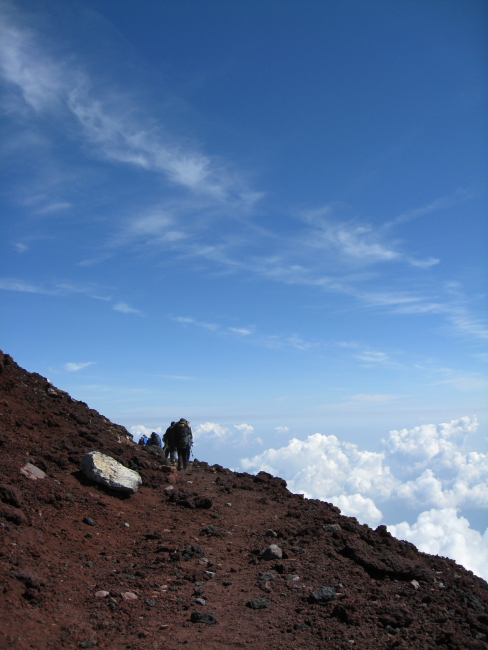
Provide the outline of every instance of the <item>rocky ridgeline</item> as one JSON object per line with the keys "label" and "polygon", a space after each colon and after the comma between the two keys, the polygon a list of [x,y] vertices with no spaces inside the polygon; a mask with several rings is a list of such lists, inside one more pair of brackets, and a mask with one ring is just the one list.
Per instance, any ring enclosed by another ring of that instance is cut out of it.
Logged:
{"label": "rocky ridgeline", "polygon": [[0,354],[0,647],[48,649],[66,648],[147,649],[250,647],[260,649],[360,648],[366,650],[397,648],[426,650],[433,648],[488,650],[488,584],[451,560],[419,553],[414,545],[394,539],[382,525],[374,530],[340,514],[336,506],[289,493],[285,481],[262,472],[255,477],[194,460],[189,471],[176,473],[159,449],[136,447],[127,431],[37,375],[21,369],[8,355]]}

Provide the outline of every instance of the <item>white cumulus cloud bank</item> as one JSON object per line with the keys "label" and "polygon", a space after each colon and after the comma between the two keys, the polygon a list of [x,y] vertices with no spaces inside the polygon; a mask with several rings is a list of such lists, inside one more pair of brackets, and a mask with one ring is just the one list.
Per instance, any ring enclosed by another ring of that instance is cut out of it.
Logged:
{"label": "white cumulus cloud bank", "polygon": [[135,425],[137,426],[132,426],[129,430],[134,437],[135,441],[138,441],[144,434],[146,437],[150,437],[151,433],[155,432],[162,436],[165,432],[161,426],[153,428],[149,428],[143,425]]}
{"label": "white cumulus cloud bank", "polygon": [[285,446],[278,449],[268,449],[252,458],[246,458],[241,461],[243,469],[253,472],[263,470],[285,478],[291,491],[334,503],[345,515],[354,516],[361,522],[374,526],[384,522],[382,509],[403,514],[397,515],[418,519],[413,523],[402,522],[388,527],[395,536],[412,542],[424,552],[449,556],[488,580],[488,530],[483,534],[471,528],[468,519],[462,516],[463,509],[482,510],[488,507],[488,454],[467,450],[467,437],[478,429],[477,418],[464,417],[447,423],[422,425],[409,430],[391,431],[387,439],[382,440],[383,448],[381,452],[363,451],[355,444],[340,441],[336,436],[316,433],[303,440],[294,438]]}
{"label": "white cumulus cloud bank", "polygon": [[213,422],[205,422],[197,426],[193,432],[195,440],[210,442],[226,441],[232,439],[234,444],[242,443],[246,441],[248,437],[255,430],[252,426],[246,423],[233,426],[236,431]]}

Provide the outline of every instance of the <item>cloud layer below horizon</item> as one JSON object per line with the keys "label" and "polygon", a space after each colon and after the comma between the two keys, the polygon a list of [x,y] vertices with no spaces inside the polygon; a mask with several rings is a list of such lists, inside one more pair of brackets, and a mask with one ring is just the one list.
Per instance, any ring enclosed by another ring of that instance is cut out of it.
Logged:
{"label": "cloud layer below horizon", "polygon": [[[268,449],[252,458],[245,458],[240,462],[246,471],[255,472],[263,470],[286,479],[290,491],[330,502],[339,507],[344,515],[356,517],[359,521],[373,527],[385,522],[392,534],[415,544],[421,551],[451,557],[484,579],[488,579],[488,527],[484,534],[471,528],[468,519],[462,516],[463,511],[485,511],[488,503],[488,454],[467,451],[467,437],[476,432],[478,425],[476,418],[464,417],[447,423],[422,425],[409,430],[394,430],[382,441],[383,452],[361,451],[356,444],[339,441],[335,435],[326,436],[318,433],[309,436],[304,440],[293,438],[287,445],[277,449]],[[396,516],[406,519],[398,523],[391,520]]]}

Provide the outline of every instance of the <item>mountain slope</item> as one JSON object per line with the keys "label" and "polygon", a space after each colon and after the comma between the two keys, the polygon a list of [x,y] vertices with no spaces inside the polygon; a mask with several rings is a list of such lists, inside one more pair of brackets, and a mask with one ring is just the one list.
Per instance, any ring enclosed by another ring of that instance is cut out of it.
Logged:
{"label": "mountain slope", "polygon": [[[127,431],[48,383],[42,376],[22,370],[8,355],[0,355],[0,648],[177,648],[184,644],[190,648],[349,648],[488,649],[488,584],[451,560],[419,553],[413,545],[395,539],[381,526],[375,531],[344,515],[334,506],[289,493],[284,481],[262,472],[254,477],[194,460],[188,471],[176,474],[160,453],[136,446]],[[136,494],[127,498],[88,481],[77,468],[84,454],[97,449],[140,473],[144,483]],[[28,462],[46,472],[46,477],[33,481],[19,471]],[[259,554],[272,544],[283,557],[265,561]],[[196,620],[207,613],[206,623]]]}

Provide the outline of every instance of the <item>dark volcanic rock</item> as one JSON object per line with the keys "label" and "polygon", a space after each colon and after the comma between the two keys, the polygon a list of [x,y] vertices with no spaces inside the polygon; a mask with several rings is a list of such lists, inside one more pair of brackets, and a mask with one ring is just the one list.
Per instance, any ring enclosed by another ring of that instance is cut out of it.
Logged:
{"label": "dark volcanic rock", "polygon": [[263,598],[255,598],[249,601],[248,600],[247,607],[248,607],[255,610],[265,609],[269,607],[272,603],[269,599]]}
{"label": "dark volcanic rock", "polygon": [[218,624],[218,620],[216,616],[212,613],[204,613],[196,611],[192,613],[190,619],[192,623],[203,623],[207,625],[213,625]]}
{"label": "dark volcanic rock", "polygon": [[334,600],[337,598],[337,595],[334,588],[326,586],[323,586],[310,594],[309,598],[309,602],[314,603],[320,604],[324,604]]}

